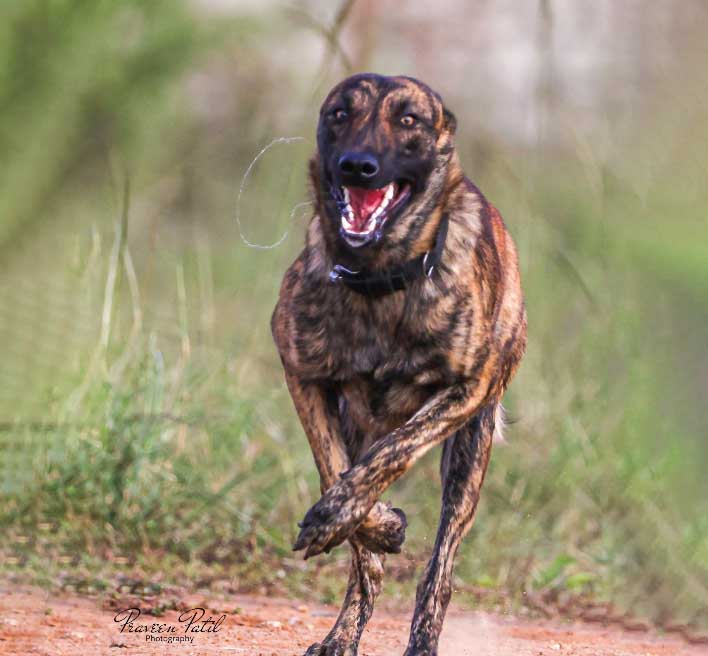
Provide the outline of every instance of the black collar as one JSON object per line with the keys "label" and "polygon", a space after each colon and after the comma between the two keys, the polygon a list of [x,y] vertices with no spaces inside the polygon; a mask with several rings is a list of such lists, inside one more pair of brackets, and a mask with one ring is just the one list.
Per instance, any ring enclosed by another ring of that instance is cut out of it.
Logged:
{"label": "black collar", "polygon": [[440,263],[448,229],[449,218],[446,212],[441,219],[433,249],[399,266],[384,271],[361,269],[353,271],[341,265],[335,264],[328,277],[332,283],[343,284],[355,292],[366,296],[377,297],[404,289],[412,282],[423,276],[431,278],[435,269]]}

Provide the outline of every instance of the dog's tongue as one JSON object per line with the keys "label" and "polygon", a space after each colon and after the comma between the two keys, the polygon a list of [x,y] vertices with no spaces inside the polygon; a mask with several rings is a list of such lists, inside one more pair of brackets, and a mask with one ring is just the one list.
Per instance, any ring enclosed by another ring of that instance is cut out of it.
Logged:
{"label": "dog's tongue", "polygon": [[386,193],[386,188],[378,189],[368,189],[353,187],[347,187],[349,198],[349,202],[355,217],[355,226],[357,230],[363,230],[366,226],[367,221],[371,215],[381,203]]}

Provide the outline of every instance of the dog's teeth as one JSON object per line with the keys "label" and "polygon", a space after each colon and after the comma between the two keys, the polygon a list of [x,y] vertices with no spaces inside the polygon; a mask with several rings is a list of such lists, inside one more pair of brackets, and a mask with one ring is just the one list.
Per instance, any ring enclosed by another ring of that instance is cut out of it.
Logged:
{"label": "dog's teeth", "polygon": [[386,202],[390,201],[394,194],[394,183],[390,183],[388,187],[385,196],[385,202]]}
{"label": "dog's teeth", "polygon": [[342,187],[343,191],[344,199],[348,206],[350,201],[348,189],[346,187]]}
{"label": "dog's teeth", "polygon": [[345,213],[342,214],[342,222],[346,229],[350,229],[353,225],[354,221],[354,215],[351,207],[347,205],[345,209]]}

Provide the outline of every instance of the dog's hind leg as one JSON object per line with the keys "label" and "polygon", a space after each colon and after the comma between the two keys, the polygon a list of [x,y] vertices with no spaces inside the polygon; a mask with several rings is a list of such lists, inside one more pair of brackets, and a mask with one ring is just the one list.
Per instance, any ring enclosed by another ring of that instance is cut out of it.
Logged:
{"label": "dog's hind leg", "polygon": [[336,623],[322,643],[315,643],[306,651],[305,656],[356,656],[358,652],[358,645],[364,628],[371,616],[376,598],[381,590],[384,571],[384,555],[375,554],[362,546],[355,538],[350,543],[352,558],[345,599]]}
{"label": "dog's hind leg", "polygon": [[444,444],[441,463],[442,493],[442,506],[439,526],[432,556],[417,589],[416,602],[408,647],[403,656],[433,656],[437,654],[438,641],[447,607],[451,596],[454,559],[460,543],[472,525],[490,455],[494,429],[496,404],[486,407]]}

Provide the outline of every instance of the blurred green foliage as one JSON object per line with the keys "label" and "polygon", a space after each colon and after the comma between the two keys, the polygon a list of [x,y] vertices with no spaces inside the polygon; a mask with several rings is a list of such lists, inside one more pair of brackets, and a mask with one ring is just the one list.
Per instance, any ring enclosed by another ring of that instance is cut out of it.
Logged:
{"label": "blurred green foliage", "polygon": [[11,238],[41,217],[48,204],[71,177],[91,172],[115,148],[122,159],[134,166],[150,143],[150,133],[159,133],[170,112],[164,96],[176,78],[195,62],[195,56],[203,49],[205,36],[195,29],[194,20],[181,2],[142,2],[138,0],[102,0],[84,3],[71,0],[30,0],[26,2],[6,2],[0,5],[0,112],[0,247],[5,246]]}
{"label": "blurred green foliage", "polygon": [[[236,577],[240,587],[283,585],[304,596],[316,590],[328,599],[344,581],[345,549],[321,559],[336,576],[315,578],[288,552],[296,524],[320,491],[309,451],[290,404],[267,327],[282,273],[300,247],[307,208],[292,209],[305,198],[305,173],[319,98],[306,71],[295,77],[276,55],[275,42],[310,44],[312,33],[273,14],[206,20],[179,2],[35,1],[0,6],[0,256],[4,273],[0,286],[0,559],[14,574],[50,577],[68,566],[83,574],[138,567],[157,576]],[[460,552],[458,586],[506,590],[518,599],[538,591],[551,601],[572,593],[611,601],[653,619],[708,623],[707,423],[705,416],[708,301],[708,131],[708,96],[680,101],[671,84],[667,80],[668,96],[628,130],[616,132],[609,148],[571,132],[560,145],[531,147],[496,135],[473,135],[464,107],[457,108],[462,163],[504,216],[518,245],[529,314],[529,352],[507,398],[512,417],[507,444],[496,447],[478,521]],[[436,452],[396,485],[391,495],[412,520],[404,555],[389,560],[392,587],[409,595],[434,536],[438,505]],[[285,243],[273,250],[248,249],[240,239],[234,216],[240,178],[259,149],[277,136],[304,134],[309,142],[274,146],[258,161],[240,202],[241,227],[249,240],[267,245],[289,230]],[[688,70],[705,82],[700,65]]]}

